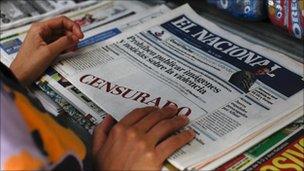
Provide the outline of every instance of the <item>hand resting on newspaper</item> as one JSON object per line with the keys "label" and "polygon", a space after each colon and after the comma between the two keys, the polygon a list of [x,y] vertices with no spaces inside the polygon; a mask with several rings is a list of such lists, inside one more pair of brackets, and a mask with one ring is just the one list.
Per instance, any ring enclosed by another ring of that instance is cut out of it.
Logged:
{"label": "hand resting on newspaper", "polygon": [[[103,122],[96,127],[93,136],[93,150],[94,163],[97,170],[160,170],[164,161],[174,152],[192,140],[195,135],[193,130],[186,130],[173,134],[178,130],[185,126],[188,122],[188,118],[184,116],[177,116],[177,109],[175,105],[171,105],[161,109],[156,107],[148,107],[135,109],[117,123],[114,120],[109,114]],[[27,85],[31,83],[38,78],[59,54],[76,46],[80,39],[84,37],[79,26],[71,20],[65,17],[61,17],[34,24],[29,31],[16,58],[12,63],[10,67],[12,71],[22,84]]]}
{"label": "hand resting on newspaper", "polygon": [[93,154],[96,160],[96,168],[103,170],[160,170],[164,161],[172,154],[194,138],[195,134],[192,130],[186,130],[172,136],[172,133],[186,125],[189,119],[185,116],[176,116],[178,111],[175,105],[172,105],[161,109],[154,107],[148,107],[136,109],[131,112],[120,121],[114,125],[114,120],[108,115],[104,121],[96,127],[93,142]]}
{"label": "hand resting on newspaper", "polygon": [[28,32],[24,41],[15,59],[10,66],[10,68],[20,82],[25,85],[31,83],[38,78],[60,53],[72,49],[76,46],[80,39],[84,37],[79,25],[74,22],[66,17],[62,16],[57,18],[51,19],[50,20],[33,24]]}

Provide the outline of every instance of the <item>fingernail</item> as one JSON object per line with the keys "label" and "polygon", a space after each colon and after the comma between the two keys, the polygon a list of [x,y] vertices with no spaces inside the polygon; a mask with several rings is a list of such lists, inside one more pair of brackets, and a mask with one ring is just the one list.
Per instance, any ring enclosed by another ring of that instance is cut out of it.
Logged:
{"label": "fingernail", "polygon": [[181,117],[187,124],[189,122],[189,118],[185,115],[181,115],[178,117]]}
{"label": "fingernail", "polygon": [[185,110],[181,110],[181,112],[180,110],[178,114],[181,115],[185,115],[189,112]]}
{"label": "fingernail", "polygon": [[167,106],[172,109],[177,109],[177,105],[173,104],[175,103],[171,103]]}

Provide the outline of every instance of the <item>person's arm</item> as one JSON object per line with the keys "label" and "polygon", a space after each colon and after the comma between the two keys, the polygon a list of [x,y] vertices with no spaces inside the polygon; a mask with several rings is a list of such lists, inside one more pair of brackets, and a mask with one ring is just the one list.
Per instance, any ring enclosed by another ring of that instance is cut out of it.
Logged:
{"label": "person's arm", "polygon": [[79,41],[84,36],[78,24],[74,22],[66,17],[62,16],[57,18],[52,19],[42,22],[34,23],[29,30],[25,39],[15,59],[10,66],[11,70],[17,78],[22,84],[26,85],[31,83],[38,78],[53,61],[59,54],[74,47]]}

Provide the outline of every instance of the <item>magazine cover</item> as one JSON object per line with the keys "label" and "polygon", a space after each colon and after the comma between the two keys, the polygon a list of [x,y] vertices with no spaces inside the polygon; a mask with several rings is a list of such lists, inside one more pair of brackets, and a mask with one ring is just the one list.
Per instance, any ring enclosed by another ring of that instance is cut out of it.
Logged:
{"label": "magazine cover", "polygon": [[258,170],[303,170],[304,168],[304,129],[302,129],[299,131],[279,146],[254,163],[249,167],[246,169],[247,171]]}

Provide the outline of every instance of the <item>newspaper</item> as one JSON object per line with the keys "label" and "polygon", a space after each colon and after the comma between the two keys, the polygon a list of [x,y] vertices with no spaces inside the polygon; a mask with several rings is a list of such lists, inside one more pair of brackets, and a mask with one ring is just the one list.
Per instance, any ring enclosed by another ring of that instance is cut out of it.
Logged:
{"label": "newspaper", "polygon": [[[170,10],[169,8],[164,5],[163,5],[156,7],[140,12],[133,16],[128,18],[111,23],[108,24],[91,31],[86,33],[86,38],[79,43],[78,45],[78,49],[83,48],[87,46],[92,45],[96,43],[104,41],[120,34],[121,33],[126,31],[138,25],[142,24],[155,18],[162,15]],[[77,72],[77,70],[73,69],[77,66],[82,67],[78,64],[84,63],[82,58],[70,58],[68,59],[59,61],[58,65],[54,66],[57,70],[63,69],[70,74]],[[64,58],[62,57],[57,60]]]}
{"label": "newspaper", "polygon": [[[143,4],[137,1],[107,1],[66,15],[75,21],[78,22],[86,38],[80,42],[78,46],[81,47],[88,46],[95,43],[109,38],[146,21],[159,16],[168,11],[170,9],[164,5],[145,10],[147,7]],[[84,117],[89,119],[95,125],[101,122],[106,113],[79,91],[59,74],[50,69],[46,74],[39,83],[47,81],[48,85],[62,97],[66,99],[68,103],[72,104],[79,112],[85,115]],[[0,45],[4,50],[3,59],[8,59],[7,66],[14,59],[25,36],[25,34],[19,34],[12,37],[8,40],[2,41]],[[106,28],[113,28],[109,30],[118,30],[117,34],[112,34],[110,37]],[[90,130],[92,130],[94,126],[90,126]],[[8,50],[10,49],[15,49],[12,51]],[[20,42],[17,44],[13,42]],[[65,104],[60,106],[66,106]]]}
{"label": "newspaper", "polygon": [[[69,63],[72,68],[60,66],[62,62],[55,66],[56,70],[72,83],[76,87],[98,105],[107,112],[112,114],[116,119],[120,119],[132,109],[149,105],[163,107],[173,103],[178,107],[179,113],[189,117],[191,122],[188,126],[194,129],[197,134],[196,139],[175,153],[169,160],[174,165],[180,169],[202,168],[221,158],[225,155],[243,145],[274,126],[273,124],[294,117],[298,118],[302,113],[297,111],[303,107],[303,64],[298,63],[279,53],[249,42],[222,29],[198,15],[187,5],[185,5],[163,16],[106,41],[82,48],[75,52],[64,55],[65,61],[71,58],[81,58],[80,63]],[[284,122],[285,126],[280,124],[276,130],[271,130],[270,134],[289,124]]]}
{"label": "newspaper", "polygon": [[1,0],[0,3],[1,15],[0,26],[1,32],[8,29],[19,26],[48,17],[56,15],[69,10],[91,5],[97,2],[97,0]]}
{"label": "newspaper", "polygon": [[[128,2],[124,1],[112,2],[114,1],[108,2],[110,1],[95,5],[73,13],[67,14],[72,19],[79,23],[86,38],[79,43],[78,47],[84,47],[109,38],[136,26],[159,16],[170,10],[164,5],[162,5],[148,9],[143,12],[140,12],[147,8],[139,2],[135,1]],[[66,99],[68,103],[72,104],[80,113],[84,114],[84,118],[89,118],[91,122],[94,125],[101,122],[106,113],[95,104],[75,87],[66,80],[59,74],[50,68],[45,76],[37,83],[40,84],[47,81],[48,86],[54,90],[62,97]],[[2,41],[2,47],[6,45],[9,46],[10,42],[13,48],[13,43],[20,39],[20,44],[26,34],[20,34],[20,35],[12,37],[7,41]],[[5,57],[10,60],[7,65],[14,59],[20,46],[17,46],[14,51],[9,57]],[[95,20],[89,23],[85,22],[86,16],[90,16]],[[118,30],[117,34],[109,35],[109,30]],[[66,104],[58,103],[62,106],[67,106]],[[90,130],[92,130],[94,126],[90,126]],[[58,96],[50,96],[54,98]],[[4,55],[8,53],[4,53]]]}
{"label": "newspaper", "polygon": [[[97,34],[103,30],[99,30],[104,27],[103,26],[129,18],[147,9],[148,6],[138,1],[105,1],[78,11],[72,12],[64,15],[70,18],[75,21],[80,25],[85,37],[89,37]],[[29,25],[19,29],[15,30],[11,32],[6,33],[1,36],[0,44],[1,60],[5,65],[9,66],[15,57],[26,35],[27,30],[31,27]],[[108,38],[115,35],[111,34],[104,34],[97,37],[100,38],[94,41],[96,42],[101,41],[107,37]],[[79,43],[89,45],[88,41],[91,39],[86,39]],[[115,31],[110,33],[116,33]]]}
{"label": "newspaper", "polygon": [[[131,16],[137,13],[138,12],[148,8],[148,6],[142,2],[136,1],[98,1],[98,3],[85,8],[80,9],[71,11],[72,12],[63,13],[62,15],[66,16],[75,20],[82,26],[86,25],[88,27],[93,27],[89,25],[92,25],[98,26],[115,21],[115,19],[119,19],[124,18],[127,16]],[[1,40],[14,36],[24,34],[28,31],[31,25],[27,23],[27,25],[22,26],[12,29],[1,32]],[[86,29],[82,31],[86,32],[88,30]]]}
{"label": "newspaper", "polygon": [[[74,86],[66,80],[58,73],[53,71],[49,74],[47,72],[44,79],[48,80],[49,85],[72,104],[80,111],[82,111],[91,115],[92,119],[97,123],[101,122],[104,115],[104,113],[101,109]],[[139,24],[143,23],[161,15],[170,10],[169,8],[163,5],[160,6],[153,8],[137,14],[132,17],[123,20],[119,20],[116,22],[108,24],[106,28],[112,28],[108,30],[118,30],[120,30],[114,36],[124,31],[130,29]],[[107,35],[109,31],[100,27],[91,34],[97,33],[97,34],[90,36],[88,33],[86,38],[79,43],[78,47],[84,47],[109,38],[111,37],[102,35]],[[78,58],[74,58],[69,60],[70,62],[77,63]],[[69,67],[69,63],[65,64],[64,61],[61,65],[61,67]],[[65,80],[63,85],[62,80]]]}

